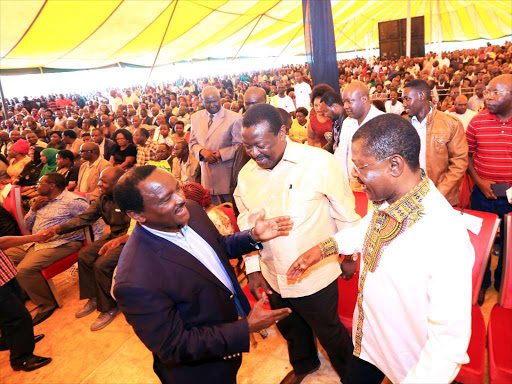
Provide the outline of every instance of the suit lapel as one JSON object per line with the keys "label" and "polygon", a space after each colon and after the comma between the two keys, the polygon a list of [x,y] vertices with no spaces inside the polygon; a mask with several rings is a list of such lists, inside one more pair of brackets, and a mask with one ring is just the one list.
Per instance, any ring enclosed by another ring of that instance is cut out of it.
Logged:
{"label": "suit lapel", "polygon": [[191,254],[180,247],[171,242],[157,236],[151,233],[140,226],[138,226],[145,236],[151,238],[151,240],[146,242],[155,252],[161,252],[161,257],[167,260],[183,266],[199,274],[221,288],[222,288],[230,292],[230,290],[211,272],[199,261]]}
{"label": "suit lapel", "polygon": [[198,220],[197,220],[191,216],[189,223],[189,225],[195,232],[200,233],[202,238],[212,247],[232,282],[235,288],[238,281],[229,261],[224,255],[224,251],[219,244],[217,240],[217,233],[214,233],[204,226],[200,224]]}
{"label": "suit lapel", "polygon": [[[217,128],[222,124],[224,117],[224,109],[221,105],[221,109],[217,116],[215,117],[214,118],[212,125],[209,129],[207,128],[207,132],[206,141],[207,141]],[[207,126],[208,128],[208,123],[209,117],[207,112],[206,117],[206,128]]]}

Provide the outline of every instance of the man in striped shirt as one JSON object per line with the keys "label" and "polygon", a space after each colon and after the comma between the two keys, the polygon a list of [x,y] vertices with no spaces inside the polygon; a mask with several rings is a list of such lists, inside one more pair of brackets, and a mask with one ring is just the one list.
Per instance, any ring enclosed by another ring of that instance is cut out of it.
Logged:
{"label": "man in striped shirt", "polygon": [[[512,205],[508,203],[506,196],[497,190],[503,191],[512,185],[512,74],[505,74],[492,79],[484,93],[486,108],[472,119],[469,124],[466,132],[469,150],[469,160],[468,171],[475,184],[471,197],[471,207],[475,210],[496,213],[501,219],[500,231],[504,234],[504,215],[512,211]],[[486,289],[491,285],[490,261],[489,259],[478,300],[479,306],[484,302]],[[501,279],[502,257],[500,257],[494,276],[494,287],[499,291]],[[503,245],[504,236],[500,236],[501,251],[503,251]]]}

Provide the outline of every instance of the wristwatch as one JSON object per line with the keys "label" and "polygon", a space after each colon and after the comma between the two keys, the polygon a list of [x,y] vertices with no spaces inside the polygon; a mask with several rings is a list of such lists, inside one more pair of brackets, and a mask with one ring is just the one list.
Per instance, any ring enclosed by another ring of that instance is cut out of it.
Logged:
{"label": "wristwatch", "polygon": [[263,247],[262,243],[255,240],[252,235],[252,230],[255,228],[253,228],[248,231],[248,236],[249,242],[255,249],[259,250],[263,249]]}

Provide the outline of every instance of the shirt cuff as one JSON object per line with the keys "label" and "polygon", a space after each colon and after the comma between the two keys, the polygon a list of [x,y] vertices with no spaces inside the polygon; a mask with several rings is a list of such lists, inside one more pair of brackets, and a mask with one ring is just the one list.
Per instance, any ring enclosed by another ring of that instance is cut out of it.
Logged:
{"label": "shirt cuff", "polygon": [[244,258],[246,273],[248,275],[251,273],[261,271],[260,266],[260,256],[261,255],[257,254],[256,255],[248,256],[244,257]]}

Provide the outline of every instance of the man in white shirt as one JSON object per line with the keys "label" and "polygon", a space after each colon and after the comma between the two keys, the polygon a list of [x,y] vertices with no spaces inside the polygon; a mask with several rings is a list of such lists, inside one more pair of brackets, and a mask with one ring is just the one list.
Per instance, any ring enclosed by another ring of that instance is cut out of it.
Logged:
{"label": "man in white shirt", "polygon": [[126,90],[126,94],[124,98],[123,99],[123,104],[126,105],[133,105],[135,101],[140,102],[140,101],[136,94],[133,94],[130,89]]}
{"label": "man in white shirt", "polygon": [[286,128],[283,124],[279,113],[274,107],[266,104],[253,105],[243,116],[242,143],[251,159],[240,171],[234,197],[239,210],[238,223],[241,230],[251,228],[262,209],[267,217],[284,215],[290,216],[294,223],[294,227],[288,236],[272,240],[256,255],[245,257],[246,269],[252,294],[260,298],[260,288],[268,295],[272,308],[292,308],[291,316],[276,325],[287,341],[292,370],[281,383],[298,383],[320,366],[314,334],[326,351],[335,369],[342,379],[347,372],[347,364],[350,359],[352,347],[347,331],[341,323],[337,311],[338,289],[337,280],[341,273],[337,257],[326,259],[299,282],[290,282],[286,277],[286,271],[296,257],[322,239],[326,233],[335,234],[339,229],[350,227],[359,221],[359,216],[355,213],[354,199],[344,178],[340,177],[341,171],[335,158],[325,150],[296,143],[286,138]]}
{"label": "man in white shirt", "polygon": [[[358,226],[341,231],[303,254],[290,268],[287,275],[289,279],[297,279],[309,268],[332,254],[361,252],[361,259],[358,295],[353,321],[354,356],[349,377],[342,383],[381,383],[385,375],[392,383],[450,383],[456,378],[461,365],[469,361],[466,353],[471,333],[472,268],[474,260],[474,251],[460,214],[454,210],[419,167],[420,138],[413,126],[404,119],[391,113],[372,119],[353,136],[352,152],[354,171],[369,199],[374,202],[374,209],[363,218]],[[344,274],[351,274],[356,270],[357,262],[350,261],[343,264]]]}
{"label": "man in white shirt", "polygon": [[281,108],[285,110],[290,113],[295,111],[295,106],[292,99],[287,95],[285,94],[286,88],[285,84],[283,82],[279,82],[277,88],[278,94],[272,97],[270,104],[277,108]]}
{"label": "man in white shirt", "polygon": [[303,81],[303,75],[302,71],[295,71],[295,83],[294,87],[295,99],[296,108],[303,107],[309,110],[311,109],[311,104],[310,95],[312,90],[309,84]]}
{"label": "man in white shirt", "polygon": [[368,89],[365,84],[359,81],[353,81],[348,86],[343,93],[343,98],[344,108],[348,116],[343,122],[339,138],[339,143],[333,155],[338,159],[345,179],[354,190],[358,189],[358,185],[351,176],[353,165],[351,158],[351,145],[352,137],[357,130],[365,123],[377,116],[384,113],[375,107],[371,103]]}
{"label": "man in white shirt", "polygon": [[447,112],[451,115],[457,117],[461,121],[465,132],[471,119],[478,113],[468,108],[468,102],[467,97],[463,95],[459,95],[455,100],[454,104],[455,108],[455,112]]}
{"label": "man in white shirt", "polygon": [[475,86],[474,90],[475,94],[469,99],[468,104],[468,108],[473,111],[478,113],[479,112],[483,109],[485,108],[484,97],[485,84],[482,82],[478,82]]}

